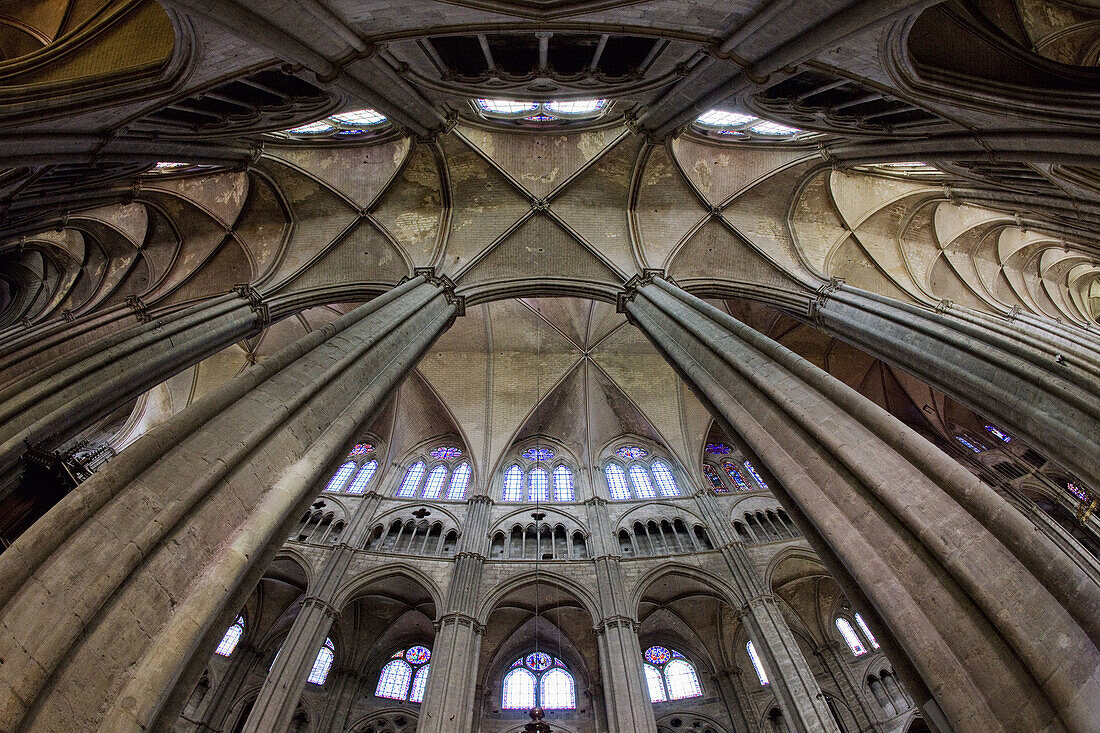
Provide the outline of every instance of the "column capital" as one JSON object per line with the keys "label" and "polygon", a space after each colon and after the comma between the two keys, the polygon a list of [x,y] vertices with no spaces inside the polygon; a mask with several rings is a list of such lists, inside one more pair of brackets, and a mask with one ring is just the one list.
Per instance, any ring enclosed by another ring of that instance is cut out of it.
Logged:
{"label": "column capital", "polygon": [[340,615],[340,610],[334,606],[331,602],[315,595],[306,597],[302,602],[302,608],[311,607],[320,610],[334,620]]}
{"label": "column capital", "polygon": [[665,270],[658,268],[643,268],[642,273],[633,275],[623,286],[623,291],[617,296],[616,308],[618,313],[627,313],[626,304],[635,298],[638,288],[651,283],[657,278],[663,279],[672,284],[678,286],[674,279],[667,275]]}
{"label": "column capital", "polygon": [[442,630],[445,626],[453,626],[457,627],[461,626],[469,628],[476,634],[481,635],[485,633],[485,626],[472,616],[459,612],[451,612],[443,615],[437,620],[432,623],[437,632]]}
{"label": "column capital", "polygon": [[256,314],[257,319],[256,330],[258,332],[268,325],[271,321],[270,310],[268,305],[265,301],[263,295],[258,291],[249,283],[235,285],[232,290],[247,302],[252,311]]}
{"label": "column capital", "polygon": [[824,308],[832,294],[836,292],[842,288],[845,282],[844,278],[831,277],[829,281],[817,288],[815,298],[809,303],[808,314],[815,324],[820,327],[822,325],[820,321],[820,310]]}
{"label": "column capital", "polygon": [[610,629],[625,628],[633,632],[637,631],[639,624],[636,620],[630,617],[621,615],[612,615],[602,619],[593,627],[594,631],[597,635],[602,635]]}
{"label": "column capital", "polygon": [[[423,277],[429,282],[443,287],[448,303],[456,306],[455,317],[462,316],[465,314],[465,297],[455,293],[455,283],[446,274],[441,274],[437,275],[434,267],[419,267],[413,269],[413,277]],[[406,282],[412,278],[405,276],[400,282]]]}
{"label": "column capital", "polygon": [[467,550],[465,550],[455,554],[453,559],[457,562],[460,558],[470,558],[475,559],[480,562],[485,562],[487,558],[483,554]]}

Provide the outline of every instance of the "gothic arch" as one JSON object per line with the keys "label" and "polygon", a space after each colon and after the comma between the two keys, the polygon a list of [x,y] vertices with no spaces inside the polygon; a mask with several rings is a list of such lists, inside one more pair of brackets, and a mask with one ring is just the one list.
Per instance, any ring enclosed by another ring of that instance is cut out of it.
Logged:
{"label": "gothic arch", "polygon": [[713,595],[734,609],[742,607],[745,602],[728,582],[708,571],[678,562],[666,562],[648,571],[636,581],[633,588],[628,594],[630,609],[637,609],[648,591],[658,580],[678,576],[687,578],[713,590]]}
{"label": "gothic arch", "polygon": [[406,564],[391,563],[353,577],[344,583],[334,595],[333,605],[339,609],[343,609],[353,600],[374,585],[390,580],[398,580],[411,583],[427,594],[437,616],[441,612],[443,595],[435,580],[416,567]]}
{"label": "gothic arch", "polygon": [[[566,577],[553,572],[539,571],[537,579],[539,584],[556,588],[577,600],[589,615],[593,624],[597,623],[602,615],[597,598],[586,588]],[[534,571],[527,571],[501,581],[484,595],[477,613],[479,623],[486,623],[490,614],[507,595],[534,583],[536,579]]]}

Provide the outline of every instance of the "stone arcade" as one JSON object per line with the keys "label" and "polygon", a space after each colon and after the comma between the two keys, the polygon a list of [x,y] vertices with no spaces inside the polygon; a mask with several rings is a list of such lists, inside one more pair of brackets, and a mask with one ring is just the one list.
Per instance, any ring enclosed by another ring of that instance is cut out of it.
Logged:
{"label": "stone arcade", "polygon": [[969,733],[1100,730],[1100,9],[1094,0],[729,0],[292,0],[0,0],[0,730],[215,733],[516,733],[539,707],[559,733]]}

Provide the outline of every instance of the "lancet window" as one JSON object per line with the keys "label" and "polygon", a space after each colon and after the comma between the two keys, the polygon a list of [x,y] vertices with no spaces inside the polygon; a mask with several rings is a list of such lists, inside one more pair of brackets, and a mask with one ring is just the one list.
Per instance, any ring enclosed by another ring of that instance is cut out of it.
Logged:
{"label": "lancet window", "polygon": [[395,652],[381,670],[375,693],[376,697],[420,703],[423,699],[430,667],[431,652],[428,648],[418,645]]}
{"label": "lancet window", "polygon": [[472,473],[472,469],[468,461],[463,458],[463,450],[455,446],[444,445],[435,447],[428,452],[426,457],[420,457],[408,466],[395,495],[404,498],[418,498],[430,500],[464,501]]}
{"label": "lancet window", "polygon": [[627,445],[618,447],[613,453],[616,459],[621,459],[625,464],[613,459],[606,464],[604,469],[609,495],[612,500],[640,499],[641,500],[680,496],[682,493],[670,464],[661,458],[651,456],[648,449],[635,445]]}
{"label": "lancet window", "polygon": [[756,672],[761,685],[769,685],[769,680],[766,671],[752,641],[749,641],[746,645],[747,653]]}
{"label": "lancet window", "polygon": [[501,489],[501,500],[507,502],[572,502],[576,500],[576,495],[573,470],[558,456],[553,448],[543,445],[537,445],[526,449],[519,453],[517,461],[508,466],[503,475]]}
{"label": "lancet window", "polygon": [[353,494],[364,494],[367,488],[378,469],[378,461],[375,455],[376,449],[372,443],[364,442],[355,445],[349,453],[347,459],[334,473],[325,489],[326,492]]}
{"label": "lancet window", "polygon": [[[855,626],[846,617],[836,617],[835,623],[839,633],[854,656],[861,656],[869,651],[868,645],[864,644],[864,639],[868,642],[871,649],[879,649],[879,644],[861,616],[857,612],[854,616]],[[859,633],[862,632],[862,638]]]}
{"label": "lancet window", "polygon": [[333,643],[330,638],[326,638],[316,657],[313,665],[307,679],[308,682],[318,685],[324,684],[334,661],[335,652]]}
{"label": "lancet window", "polygon": [[702,696],[702,690],[696,670],[689,660],[677,651],[660,645],[648,647],[643,654],[644,662],[644,671],[651,702],[656,703]]}
{"label": "lancet window", "polygon": [[244,620],[242,616],[238,616],[235,621],[227,630],[215,650],[216,654],[227,657],[231,656],[235,648],[239,642],[244,632]]}
{"label": "lancet window", "polygon": [[547,710],[571,710],[576,708],[575,680],[565,664],[559,659],[541,651],[529,654],[516,660],[505,674],[502,685],[502,709],[517,710],[528,710],[537,706]]}

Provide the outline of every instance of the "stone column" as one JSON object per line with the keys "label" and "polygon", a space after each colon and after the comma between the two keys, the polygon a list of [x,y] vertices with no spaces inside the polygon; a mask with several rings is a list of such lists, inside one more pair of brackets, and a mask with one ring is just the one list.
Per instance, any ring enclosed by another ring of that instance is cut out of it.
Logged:
{"label": "stone column", "polygon": [[617,557],[604,556],[596,558],[595,569],[603,617],[595,627],[600,663],[600,671],[607,712],[608,733],[656,732],[655,718],[642,669],[641,648],[633,610],[627,608],[625,589]]}
{"label": "stone column", "polygon": [[853,679],[850,672],[850,666],[845,656],[847,652],[843,650],[839,642],[828,640],[813,652],[817,656],[843,696],[850,704],[850,708],[860,730],[876,730],[875,721],[876,716],[874,711],[868,708],[867,702],[861,691],[862,683]]}
{"label": "stone column", "polygon": [[202,733],[220,733],[223,729],[225,720],[242,684],[255,664],[262,658],[262,651],[241,640],[234,649],[226,675],[216,689],[211,691],[212,698],[202,717],[202,722],[196,729]]}
{"label": "stone column", "polygon": [[476,685],[481,641],[485,629],[477,619],[480,596],[480,584],[488,541],[488,530],[493,501],[487,494],[479,493],[469,498],[466,520],[459,540],[447,596],[445,611],[437,623],[437,632],[433,644],[431,666],[417,730],[421,733],[464,733],[472,730],[476,696]]}
{"label": "stone column", "polygon": [[[270,669],[243,729],[243,733],[263,733],[286,730],[290,724],[306,685],[308,676],[333,623],[339,615],[339,610],[334,604],[334,600],[354,553],[348,545],[340,545],[330,553],[316,581],[316,588],[303,601],[299,612]],[[351,650],[337,650],[338,655],[349,655]]]}
{"label": "stone column", "polygon": [[175,374],[256,331],[267,322],[266,312],[254,290],[244,288],[100,339],[71,354],[23,373],[23,377],[0,390],[0,487],[12,472],[27,446],[60,441]]}
{"label": "stone column", "polygon": [[746,604],[739,612],[756,649],[764,660],[772,686],[788,724],[796,731],[825,731],[839,733],[820,688],[776,601],[744,550],[744,545],[735,538],[730,521],[724,514],[712,491],[706,489],[696,492],[695,498],[701,513],[710,525],[728,567],[735,587],[746,600]]}
{"label": "stone column", "polygon": [[355,670],[341,666],[331,669],[327,683],[333,686],[325,709],[319,717],[315,730],[320,731],[341,731],[345,729],[346,720],[356,699],[356,692],[361,680]]}
{"label": "stone column", "polygon": [[773,490],[795,520],[807,523],[803,534],[819,536],[861,590],[935,697],[929,718],[942,711],[956,730],[1094,730],[1100,727],[1100,649],[1100,589],[1003,498],[946,455],[869,400],[795,354],[657,276],[634,287],[622,303],[633,320],[685,378],[732,437],[777,480]]}
{"label": "stone column", "polygon": [[945,302],[936,310],[908,304],[839,283],[823,287],[810,309],[814,323],[832,335],[919,378],[996,423],[1095,488],[1100,489],[1100,381],[1100,348],[1084,329],[1052,325],[1032,316],[995,317]]}
{"label": "stone column", "polygon": [[751,717],[754,712],[744,688],[744,671],[739,667],[732,667],[718,670],[714,678],[721,690],[726,709],[737,731],[754,731],[757,726],[751,721]]}
{"label": "stone column", "polygon": [[218,640],[328,475],[341,461],[362,430],[457,313],[459,305],[439,280],[418,276],[279,351],[148,433],[60,502],[0,556],[0,729],[140,731],[175,719],[183,702],[167,691],[194,685]]}

